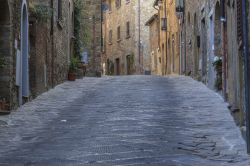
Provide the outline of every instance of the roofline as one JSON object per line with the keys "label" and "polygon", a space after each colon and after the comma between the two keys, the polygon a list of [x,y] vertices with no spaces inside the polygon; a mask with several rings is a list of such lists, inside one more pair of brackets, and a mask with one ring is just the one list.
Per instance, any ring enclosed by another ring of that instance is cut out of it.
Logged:
{"label": "roofline", "polygon": [[151,23],[157,18],[158,18],[158,14],[157,13],[153,15],[145,24],[146,26],[150,26]]}
{"label": "roofline", "polygon": [[158,6],[158,4],[159,0],[155,0],[153,4],[153,6]]}

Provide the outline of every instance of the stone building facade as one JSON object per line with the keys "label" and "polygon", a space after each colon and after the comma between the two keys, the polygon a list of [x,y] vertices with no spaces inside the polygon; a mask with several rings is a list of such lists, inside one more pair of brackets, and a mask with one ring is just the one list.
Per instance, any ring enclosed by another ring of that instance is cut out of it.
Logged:
{"label": "stone building facade", "polygon": [[[0,72],[0,104],[1,106],[0,111],[7,110],[14,107],[18,104],[18,98],[19,92],[25,96],[25,90],[28,84],[27,77],[28,72],[27,67],[27,60],[28,56],[27,52],[28,48],[28,43],[24,40],[28,38],[27,28],[28,30],[28,2],[25,0],[20,1],[18,0],[4,0],[1,5],[0,28],[0,67],[1,65]],[[19,66],[22,70],[16,70],[17,68],[16,63],[16,59],[22,60]],[[22,54],[22,59],[18,57]],[[17,75],[16,71],[20,72]],[[18,75],[19,79],[16,78]]]}
{"label": "stone building facade", "polygon": [[[52,3],[48,0],[47,1],[31,0],[30,3],[30,49],[30,91],[32,96],[35,97],[45,91],[63,82],[67,78],[68,68],[70,62],[70,58],[74,48],[73,49],[74,24],[73,20],[74,14],[74,4],[73,0],[65,1],[57,1]],[[38,12],[40,10],[44,10],[44,16]]]}
{"label": "stone building facade", "polygon": [[146,22],[146,26],[149,26],[150,32],[149,30],[150,38],[150,43],[151,61],[151,70],[152,74],[157,75],[162,75],[161,55],[160,50],[159,44],[160,42],[160,22],[159,18],[158,13],[156,13]]}
{"label": "stone building facade", "polygon": [[[181,18],[180,19],[181,23],[182,45],[181,54],[183,55],[182,64],[182,73],[189,75],[196,79],[201,81],[212,89],[220,92],[229,103],[229,107],[235,116],[236,120],[241,127],[245,123],[244,102],[244,92],[245,88],[244,81],[244,63],[242,41],[242,19],[241,11],[242,9],[241,1],[229,0],[209,0],[211,1],[200,0],[196,1],[184,1],[185,9]],[[249,4],[245,6],[249,11]],[[250,38],[248,35],[248,41]]]}
{"label": "stone building facade", "polygon": [[82,46],[82,52],[87,52],[88,54],[88,60],[87,73],[85,73],[89,76],[94,76],[99,75],[102,69],[101,68],[101,53],[102,45],[101,47],[102,41],[102,25],[101,21],[102,17],[102,5],[101,7],[102,2],[99,0],[83,0],[82,3],[82,11],[81,26]]}
{"label": "stone building facade", "polygon": [[162,73],[163,75],[172,74],[180,74],[180,49],[179,45],[180,45],[179,21],[176,15],[175,6],[175,1],[171,0],[155,0],[154,2],[154,6],[158,11],[158,13],[160,21],[160,27],[159,25],[160,33],[160,41],[159,45],[161,54]]}
{"label": "stone building facade", "polygon": [[146,0],[142,1],[120,0],[107,0],[103,2],[105,9],[103,15],[103,49],[102,62],[103,70],[107,72],[104,73],[112,75],[141,74],[150,69],[149,31],[149,28],[145,26],[145,22],[150,18],[154,10],[152,7],[152,1]]}
{"label": "stone building facade", "polygon": [[115,0],[109,1],[104,1],[104,3],[107,7],[104,13],[103,12],[104,17],[103,24],[103,33],[104,47],[103,51],[105,59],[103,59],[103,66],[105,66],[106,74],[111,75],[118,75],[133,74],[137,71],[135,62],[138,60],[138,56],[135,51],[137,48],[135,29],[135,15],[136,10],[133,8],[135,5],[135,1],[131,1],[127,2],[125,1],[121,1],[121,4],[116,4]]}
{"label": "stone building facade", "polygon": [[72,40],[74,30],[73,21],[74,4],[73,0],[64,1],[60,0],[56,1],[50,1],[32,0],[28,1],[24,0],[5,0],[1,8],[0,27],[0,53],[0,66],[4,66],[0,68],[0,100],[1,110],[7,110],[15,108],[18,106],[66,80],[69,66],[72,49]]}
{"label": "stone building facade", "polygon": [[[141,45],[140,43],[141,49],[141,56],[142,60],[141,60],[143,64],[142,65],[142,71],[146,73],[146,74],[151,72],[151,61],[150,42],[150,38],[149,27],[144,25],[146,24],[145,23],[153,16],[151,15],[157,11],[153,8],[152,9],[153,3],[153,1],[151,0],[140,0],[140,5],[139,3],[138,5],[139,1],[135,1],[137,2],[135,7],[137,8],[140,7],[140,13],[137,12],[136,21],[136,26],[137,24],[136,30],[140,31],[140,37]],[[139,22],[141,23],[138,23],[138,19],[140,15],[140,19]],[[138,25],[140,25],[140,28],[138,28]],[[136,34],[139,34],[139,32],[136,32]],[[136,36],[139,37],[139,35]],[[139,39],[136,40],[139,41]]]}

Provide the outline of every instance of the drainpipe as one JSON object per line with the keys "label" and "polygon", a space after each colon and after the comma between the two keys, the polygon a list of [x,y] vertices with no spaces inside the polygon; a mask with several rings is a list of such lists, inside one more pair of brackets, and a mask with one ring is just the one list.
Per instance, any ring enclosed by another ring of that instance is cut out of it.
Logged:
{"label": "drainpipe", "polygon": [[138,47],[139,61],[139,70],[140,74],[142,74],[141,71],[142,73],[141,58],[141,27],[140,26],[141,18],[140,14],[141,16],[141,4],[140,0],[138,0],[138,32],[139,30],[138,35],[139,39],[138,40]]}
{"label": "drainpipe", "polygon": [[221,15],[220,19],[222,27],[222,42],[223,40],[222,44],[223,58],[223,95],[225,100],[227,100],[226,91],[227,93],[227,80],[226,82],[227,74],[227,57],[226,42],[227,38],[226,40],[226,32],[227,34],[226,30],[227,28],[226,21],[226,17],[225,4],[225,0],[221,0]]}
{"label": "drainpipe", "polygon": [[248,54],[248,42],[247,21],[247,16],[246,9],[247,3],[246,5],[246,0],[242,0],[242,21],[243,39],[243,47],[244,65],[244,80],[245,86],[244,84],[245,92],[245,103],[246,121],[246,135],[247,149],[247,153],[250,154],[250,118],[249,101],[250,103],[249,96],[249,64],[248,59],[249,61]]}
{"label": "drainpipe", "polygon": [[[52,43],[50,44],[52,45],[51,48],[52,49],[51,56],[51,62],[52,60],[51,65],[51,86],[54,87],[54,12],[52,12],[51,19],[51,28],[50,32],[51,40]],[[54,4],[53,0],[50,1],[51,9],[52,9],[54,8]]]}
{"label": "drainpipe", "polygon": [[[168,30],[168,26],[167,13],[167,3],[168,2],[164,1],[164,13],[166,24],[166,29],[165,38],[165,42],[164,46],[165,44],[165,49],[166,57],[164,58],[166,58],[165,62],[166,60],[165,65],[166,63],[165,71],[165,75],[169,74],[168,73],[167,69],[168,67],[167,62],[168,64],[167,57],[169,56],[168,53],[168,49],[171,49],[169,48],[168,47],[168,43],[167,45],[168,41],[168,36],[167,32],[168,34],[167,28]],[[172,55],[172,58],[174,58],[174,55]],[[171,69],[170,70],[171,72]]]}
{"label": "drainpipe", "polygon": [[184,7],[183,16],[183,20],[184,34],[184,75],[186,75],[187,64],[187,60],[186,56],[187,58],[187,54],[186,43],[187,45],[186,36],[186,24],[185,15],[186,9],[185,11],[186,7],[185,9],[186,5],[185,3],[186,1],[185,0],[183,1],[184,5],[183,3]]}
{"label": "drainpipe", "polygon": [[92,31],[93,35],[92,33],[93,37],[93,58],[92,62],[93,64],[92,69],[93,69],[95,73],[94,72],[95,76],[97,76],[97,72],[96,59],[96,19],[94,14],[92,18],[93,18],[93,33]]}

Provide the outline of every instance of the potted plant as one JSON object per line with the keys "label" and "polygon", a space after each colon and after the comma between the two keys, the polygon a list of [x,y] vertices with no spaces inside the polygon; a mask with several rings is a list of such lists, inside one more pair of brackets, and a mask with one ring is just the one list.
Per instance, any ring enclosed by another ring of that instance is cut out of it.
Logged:
{"label": "potted plant", "polygon": [[10,114],[10,108],[9,104],[5,101],[5,99],[1,100],[0,101],[0,115],[6,115]]}
{"label": "potted plant", "polygon": [[4,68],[4,67],[6,64],[4,58],[1,58],[0,56],[0,69]]}
{"label": "potted plant", "polygon": [[76,77],[76,73],[79,61],[79,59],[75,57],[71,58],[69,69],[68,76],[68,80],[71,81],[75,81]]}
{"label": "potted plant", "polygon": [[218,90],[222,90],[222,57],[215,56],[213,63],[214,69],[215,67],[216,75],[215,88]]}
{"label": "potted plant", "polygon": [[222,71],[222,57],[215,56],[213,63],[213,65],[217,73],[221,73]]}

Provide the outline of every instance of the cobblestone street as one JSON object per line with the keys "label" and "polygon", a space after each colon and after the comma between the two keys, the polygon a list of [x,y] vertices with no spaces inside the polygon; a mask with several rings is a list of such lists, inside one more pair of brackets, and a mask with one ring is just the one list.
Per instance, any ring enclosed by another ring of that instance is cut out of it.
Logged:
{"label": "cobblestone street", "polygon": [[195,81],[188,77],[129,76],[119,77],[87,78],[73,82],[67,82],[46,93],[7,116],[0,116],[0,166],[7,166],[75,166],[79,165],[90,166],[110,166],[114,165],[133,166],[244,166],[250,165],[250,159],[246,154],[246,146],[238,127],[234,123],[226,104],[220,96],[201,83]]}

